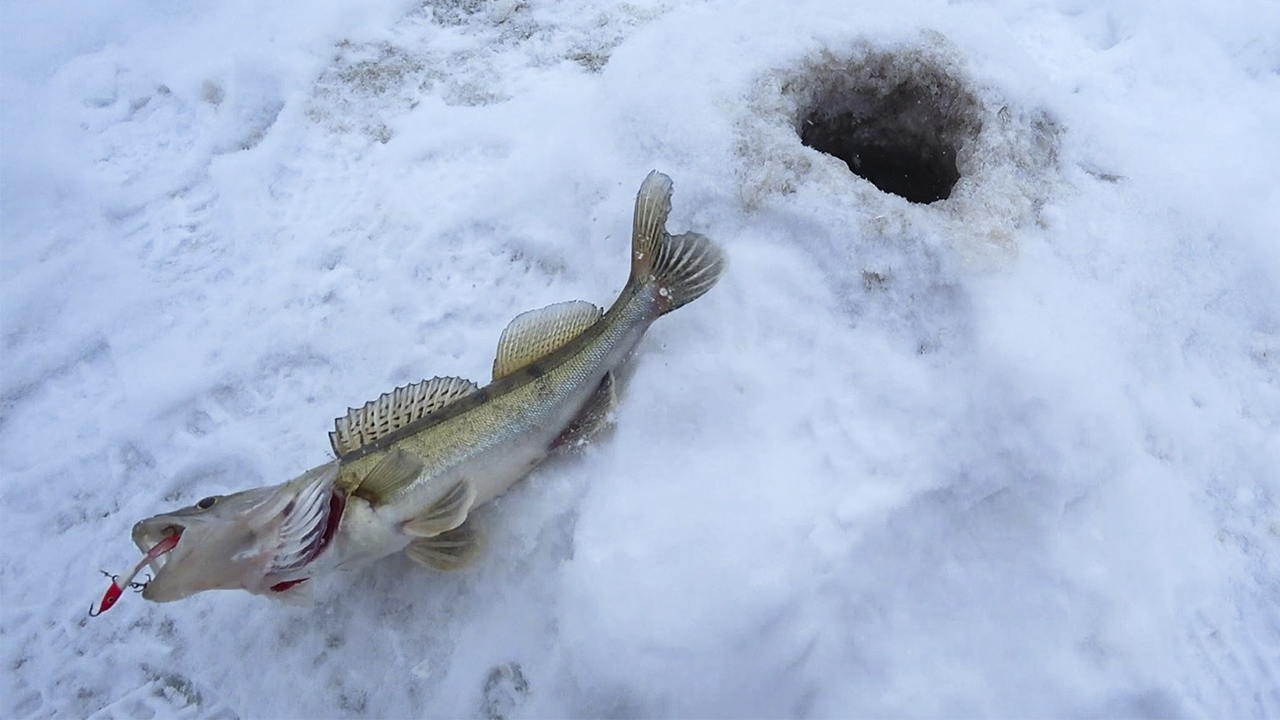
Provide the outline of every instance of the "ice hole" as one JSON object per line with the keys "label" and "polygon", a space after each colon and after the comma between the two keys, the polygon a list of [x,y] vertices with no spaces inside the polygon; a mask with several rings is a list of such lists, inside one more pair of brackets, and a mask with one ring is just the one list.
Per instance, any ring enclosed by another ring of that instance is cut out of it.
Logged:
{"label": "ice hole", "polygon": [[804,145],[842,160],[853,173],[873,183],[880,190],[900,196],[912,202],[925,204],[948,198],[961,175],[956,159],[965,141],[975,136],[980,126],[976,103],[954,78],[940,68],[906,57],[883,53],[837,71],[835,77],[827,78],[809,108],[801,110],[799,134]]}

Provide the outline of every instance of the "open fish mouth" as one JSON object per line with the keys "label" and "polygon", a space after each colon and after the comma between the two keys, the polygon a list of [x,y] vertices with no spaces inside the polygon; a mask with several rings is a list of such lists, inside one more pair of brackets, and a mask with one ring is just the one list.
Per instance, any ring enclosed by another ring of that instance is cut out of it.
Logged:
{"label": "open fish mouth", "polygon": [[346,496],[333,487],[331,474],[316,474],[300,486],[295,484],[252,495],[245,493],[208,500],[208,507],[201,509],[203,503],[172,513],[156,516],[135,525],[133,539],[156,580],[176,574],[185,579],[177,581],[184,586],[209,582],[220,588],[237,576],[245,588],[264,587],[305,577],[307,566],[326,551],[335,536],[345,509]]}
{"label": "open fish mouth", "polygon": [[173,524],[155,528],[140,529],[135,532],[134,540],[141,551],[151,558],[148,562],[148,566],[153,575],[158,575],[163,568],[168,564],[170,552],[155,553],[156,547],[172,538],[176,537],[180,539],[184,530],[182,526]]}

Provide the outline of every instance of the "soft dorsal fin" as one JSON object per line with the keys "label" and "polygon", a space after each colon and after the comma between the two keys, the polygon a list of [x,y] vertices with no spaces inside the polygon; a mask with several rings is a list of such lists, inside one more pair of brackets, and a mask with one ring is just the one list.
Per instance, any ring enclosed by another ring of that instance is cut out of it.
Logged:
{"label": "soft dorsal fin", "polygon": [[335,428],[329,435],[333,451],[340,458],[364,447],[478,389],[477,383],[457,377],[438,377],[398,388],[359,408],[350,408],[346,416],[335,420]]}
{"label": "soft dorsal fin", "polygon": [[602,309],[584,301],[569,301],[522,313],[512,320],[500,337],[493,370],[493,380],[500,379],[554,352],[568,343],[597,322],[603,314]]}

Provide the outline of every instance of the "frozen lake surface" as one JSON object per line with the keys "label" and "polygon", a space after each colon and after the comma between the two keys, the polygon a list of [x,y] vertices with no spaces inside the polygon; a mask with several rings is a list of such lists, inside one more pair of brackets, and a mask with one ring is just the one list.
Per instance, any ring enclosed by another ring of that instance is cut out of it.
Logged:
{"label": "frozen lake surface", "polygon": [[[0,717],[1280,717],[1280,5],[1268,3],[1016,1],[960,2],[494,0],[162,3],[4,3],[0,188]],[[570,299],[609,304],[626,279],[633,194],[652,167],[676,181],[671,230],[704,232],[726,247],[731,269],[707,297],[658,322],[642,343],[611,434],[577,454],[552,460],[481,513],[488,549],[477,564],[453,575],[427,572],[401,556],[318,581],[309,609],[230,591],[159,605],[128,594],[107,616],[85,617],[108,581],[139,558],[127,534],[136,520],[213,495],[283,481],[326,460],[333,418],[391,388],[438,374],[486,380],[499,332],[519,312]]]}

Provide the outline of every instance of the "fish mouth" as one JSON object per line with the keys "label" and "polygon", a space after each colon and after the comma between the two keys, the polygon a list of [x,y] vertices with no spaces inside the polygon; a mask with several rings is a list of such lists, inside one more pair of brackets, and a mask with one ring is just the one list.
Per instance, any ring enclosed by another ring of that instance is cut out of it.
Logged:
{"label": "fish mouth", "polygon": [[[153,550],[161,543],[172,537],[181,538],[185,528],[177,524],[164,524],[153,528],[149,527],[138,527],[134,533],[134,542],[145,555],[151,555]],[[163,569],[169,562],[170,551],[158,555],[148,562],[148,566],[153,576],[158,576]]]}
{"label": "fish mouth", "polygon": [[[327,550],[335,537],[345,511],[346,495],[331,487],[318,484],[305,489],[281,508],[272,532],[272,541],[249,552],[262,558],[259,582],[245,577],[245,589],[287,587],[307,577],[307,567]],[[145,555],[152,556],[147,565],[156,580],[172,564],[182,565],[190,555],[202,555],[198,546],[214,540],[209,532],[217,530],[203,522],[190,521],[178,516],[160,516],[138,524],[133,533],[134,542]],[[161,544],[175,537],[182,539],[171,549],[158,554],[152,552]],[[222,560],[238,561],[247,558],[242,555]]]}

